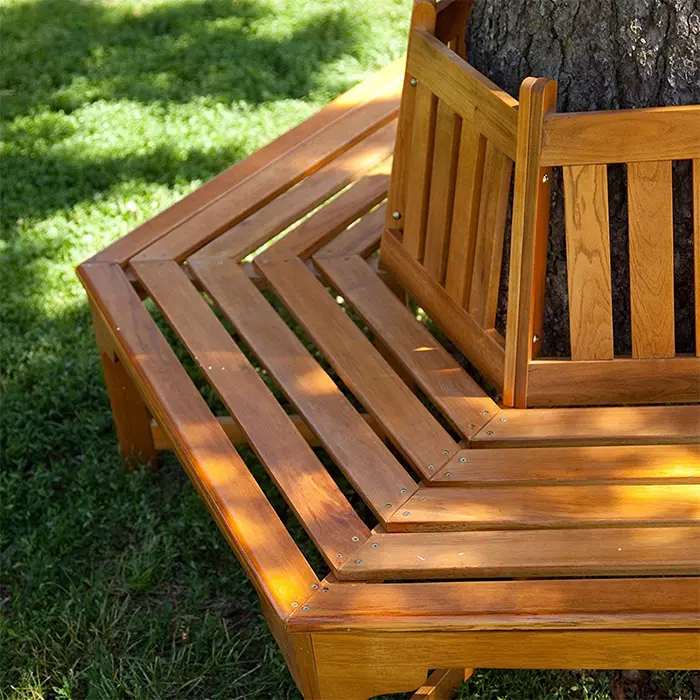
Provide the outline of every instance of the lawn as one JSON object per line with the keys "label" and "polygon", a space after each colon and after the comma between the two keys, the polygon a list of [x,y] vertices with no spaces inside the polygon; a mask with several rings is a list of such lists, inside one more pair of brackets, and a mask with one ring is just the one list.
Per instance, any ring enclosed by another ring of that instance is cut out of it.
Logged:
{"label": "lawn", "polygon": [[[260,614],[253,590],[177,463],[169,457],[160,471],[126,472],[120,460],[84,294],[74,275],[75,265],[300,120],[403,51],[410,1],[401,0],[0,0],[2,56],[2,272],[0,357],[2,361],[0,515],[0,698],[90,699],[229,698],[259,700],[300,698]],[[613,674],[582,672],[489,672],[478,672],[459,697],[484,700],[531,698],[611,699]],[[692,698],[689,674],[656,674],[644,678],[640,697]]]}

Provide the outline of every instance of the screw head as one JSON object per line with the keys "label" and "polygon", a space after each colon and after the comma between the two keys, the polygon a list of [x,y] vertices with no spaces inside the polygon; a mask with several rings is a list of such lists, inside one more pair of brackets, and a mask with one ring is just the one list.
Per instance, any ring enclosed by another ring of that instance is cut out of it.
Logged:
{"label": "screw head", "polygon": [[402,488],[400,491],[401,494],[405,494],[407,493],[407,489],[406,488]]}
{"label": "screw head", "polygon": [[395,220],[397,220],[401,219],[401,213],[397,211],[394,211],[392,214],[392,218]]}
{"label": "screw head", "polygon": [[466,426],[470,429],[474,429],[475,428],[475,424],[471,423]]}
{"label": "screw head", "polygon": [[489,435],[493,435],[493,431],[487,431],[487,433],[485,434]]}
{"label": "screw head", "polygon": [[434,469],[434,465],[433,464],[429,464],[428,467],[429,470],[433,470]]}
{"label": "screw head", "polygon": [[449,450],[443,450],[442,453],[444,455],[449,455]]}
{"label": "screw head", "polygon": [[542,182],[545,183],[549,182],[550,178],[549,174],[544,174],[542,178]]}
{"label": "screw head", "polygon": [[507,422],[507,417],[503,417],[499,420],[503,423]]}
{"label": "screw head", "polygon": [[488,410],[484,410],[483,412],[482,410],[482,415],[487,416],[485,415],[489,415],[489,411]]}
{"label": "screw head", "polygon": [[310,609],[311,608],[307,605],[303,605],[305,606],[302,606],[302,610],[305,611],[309,611]]}
{"label": "screw head", "polygon": [[410,81],[411,86],[415,87],[418,85],[418,81],[416,78],[412,78]]}
{"label": "screw head", "polygon": [[379,548],[380,545],[377,543],[372,543],[372,548]]}
{"label": "screw head", "polygon": [[326,593],[329,592],[329,588],[327,587],[323,587],[322,590],[322,592]]}
{"label": "screw head", "polygon": [[392,504],[390,503],[386,503],[384,507],[386,508],[384,509],[388,509],[392,508]]}
{"label": "screw head", "polygon": [[296,608],[297,606],[298,608],[298,603],[297,601],[293,601],[291,604],[291,606]]}
{"label": "screw head", "polygon": [[410,512],[409,511],[405,511],[403,514],[403,517],[407,517],[410,516]]}
{"label": "screw head", "polygon": [[363,563],[363,560],[361,559],[356,559],[354,563],[359,565]]}
{"label": "screw head", "polygon": [[448,478],[452,476],[452,472],[446,472],[444,476]]}
{"label": "screw head", "polygon": [[317,590],[319,589],[319,585],[314,583],[313,585],[312,583],[312,588],[313,590]]}
{"label": "screw head", "polygon": [[353,542],[357,542],[359,541],[359,537],[357,536],[353,536],[352,539]]}
{"label": "screw head", "polygon": [[534,343],[536,343],[540,340],[539,335],[535,334],[532,339],[533,344]]}
{"label": "screw head", "polygon": [[467,462],[467,458],[466,457],[462,457],[458,460],[462,463],[466,463]]}

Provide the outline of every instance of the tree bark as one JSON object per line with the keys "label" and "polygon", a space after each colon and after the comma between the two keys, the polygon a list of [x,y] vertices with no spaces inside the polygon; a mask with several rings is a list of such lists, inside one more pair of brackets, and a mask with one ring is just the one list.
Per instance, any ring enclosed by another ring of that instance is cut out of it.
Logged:
{"label": "tree bark", "polygon": [[[700,0],[613,0],[593,2],[584,0],[475,0],[468,36],[469,60],[475,67],[517,98],[520,82],[529,75],[548,77],[558,80],[558,111],[582,111],[700,103]],[[688,161],[674,165],[674,212],[676,319],[676,344],[678,353],[694,351],[691,170]],[[560,173],[555,168],[547,276],[545,319],[542,348],[544,356],[569,356],[568,304],[564,220]],[[625,168],[621,165],[609,167],[615,351],[619,354],[631,352]]]}

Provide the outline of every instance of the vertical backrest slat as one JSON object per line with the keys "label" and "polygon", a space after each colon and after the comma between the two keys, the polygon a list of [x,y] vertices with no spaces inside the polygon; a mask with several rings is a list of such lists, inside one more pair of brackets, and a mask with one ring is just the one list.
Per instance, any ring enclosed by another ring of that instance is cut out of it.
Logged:
{"label": "vertical backrest slat", "polygon": [[455,182],[461,121],[458,115],[443,101],[439,101],[437,110],[428,214],[424,260],[424,266],[430,275],[440,284],[444,282],[455,189]]}
{"label": "vertical backrest slat", "polygon": [[473,264],[473,271],[468,306],[469,311],[482,328],[489,329],[494,327],[497,308],[508,202],[513,166],[513,162],[494,145],[492,141],[488,141],[485,153],[476,241]]}
{"label": "vertical backrest slat", "polygon": [[486,144],[486,140],[475,127],[473,118],[463,117],[462,125],[453,211],[445,287],[447,292],[459,305],[466,306],[472,278],[474,252],[478,222]]}
{"label": "vertical backrest slat", "polygon": [[406,214],[403,243],[408,253],[416,260],[422,261],[424,252],[427,220],[435,128],[437,99],[427,86],[420,83],[410,89],[416,90],[410,157],[408,166],[410,175],[406,187]]}
{"label": "vertical backrest slat", "polygon": [[614,358],[608,190],[607,165],[587,165],[583,166],[564,166],[563,171],[565,207],[571,353],[572,360],[606,360]]}
{"label": "vertical backrest slat", "polygon": [[695,300],[695,325],[696,355],[700,357],[700,159],[693,160],[693,184],[694,236],[694,278]]}
{"label": "vertical backrest slat", "polygon": [[632,352],[634,358],[652,358],[671,357],[675,356],[674,311],[673,213],[672,188],[672,161],[628,163],[630,285]]}

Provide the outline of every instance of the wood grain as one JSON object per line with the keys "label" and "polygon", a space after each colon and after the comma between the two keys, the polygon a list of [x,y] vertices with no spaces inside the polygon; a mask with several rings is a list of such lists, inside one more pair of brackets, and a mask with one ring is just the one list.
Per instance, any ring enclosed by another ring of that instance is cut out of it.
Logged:
{"label": "wood grain", "polygon": [[630,287],[632,342],[632,353],[635,358],[673,357],[675,353],[674,312],[673,214],[672,162],[632,163],[628,165]]}
{"label": "wood grain", "polygon": [[570,335],[572,360],[607,360],[614,358],[610,250],[609,211],[607,177],[607,167],[603,165],[564,167],[563,172],[565,203]]}

